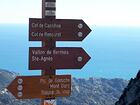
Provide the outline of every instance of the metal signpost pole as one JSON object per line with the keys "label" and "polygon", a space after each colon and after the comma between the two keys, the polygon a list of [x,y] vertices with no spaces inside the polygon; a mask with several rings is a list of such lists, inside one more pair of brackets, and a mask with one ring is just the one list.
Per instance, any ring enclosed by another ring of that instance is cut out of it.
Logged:
{"label": "metal signpost pole", "polygon": [[[46,18],[51,20],[50,21],[54,20],[56,18],[55,14],[56,8],[56,0],[42,0],[42,18]],[[54,40],[50,38],[49,40],[48,38],[48,40],[44,42],[43,40],[42,45],[42,47],[44,47],[52,49],[56,47],[56,43],[57,42],[53,41]],[[49,75],[55,75],[56,74],[56,70],[55,70],[51,68],[50,69],[44,70],[42,70],[42,76]],[[50,105],[46,102],[44,101],[49,99],[42,99],[42,101],[41,105]],[[55,97],[54,98],[55,100]]]}

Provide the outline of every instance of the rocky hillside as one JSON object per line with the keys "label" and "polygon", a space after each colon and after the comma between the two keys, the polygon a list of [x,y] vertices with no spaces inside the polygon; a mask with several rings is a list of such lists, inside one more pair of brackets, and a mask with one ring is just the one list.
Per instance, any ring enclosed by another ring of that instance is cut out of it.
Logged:
{"label": "rocky hillside", "polygon": [[98,79],[94,78],[89,78],[88,80],[82,79],[78,79],[74,78],[73,80],[72,93],[71,97],[67,98],[63,98],[60,100],[58,100],[59,105],[114,105],[114,104],[119,97],[127,83],[128,82],[122,79],[108,79],[102,78]]}
{"label": "rocky hillside", "polygon": [[124,90],[123,93],[120,98],[118,102],[117,101],[115,105],[140,105],[140,71],[139,71],[136,77],[136,78],[130,80],[129,84],[128,85]]}
{"label": "rocky hillside", "polygon": [[17,74],[18,76],[18,74],[4,70],[1,70],[0,68],[0,89],[2,89],[8,85],[11,81],[12,80],[14,79]]}
{"label": "rocky hillside", "polygon": [[[63,98],[58,98],[57,103],[57,105],[115,105],[113,104],[117,101],[121,94],[123,90],[126,86],[128,82],[128,81],[121,79],[106,79],[102,78],[98,79],[94,78],[85,79],[81,79],[73,78],[72,83],[72,92],[71,97]],[[13,97],[12,94],[9,93],[5,87],[15,78],[17,74],[16,73],[12,73],[8,71],[2,70],[0,70],[0,105],[39,105],[40,101],[39,99],[33,100],[18,100]]]}

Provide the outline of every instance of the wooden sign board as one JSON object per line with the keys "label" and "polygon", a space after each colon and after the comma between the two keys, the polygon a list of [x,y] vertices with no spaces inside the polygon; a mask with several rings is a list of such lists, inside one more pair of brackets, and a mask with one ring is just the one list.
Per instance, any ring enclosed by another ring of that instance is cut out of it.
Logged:
{"label": "wooden sign board", "polygon": [[33,47],[29,48],[29,70],[36,70],[43,69],[41,70],[47,69],[45,70],[50,69],[80,69],[89,61],[90,57],[82,48],[74,48],[70,47],[72,48],[59,47],[52,49],[48,49],[44,47]]}
{"label": "wooden sign board", "polygon": [[83,20],[61,19],[52,19],[52,20],[44,18],[42,19],[30,18],[29,21],[29,40],[32,41],[43,41],[53,39],[51,40],[58,41],[82,41],[91,31],[91,30]]}
{"label": "wooden sign board", "polygon": [[18,99],[27,99],[40,98],[44,99],[42,98],[48,98],[61,97],[70,96],[71,92],[71,75],[50,75],[48,76],[17,76],[13,82],[9,85],[7,89]]}

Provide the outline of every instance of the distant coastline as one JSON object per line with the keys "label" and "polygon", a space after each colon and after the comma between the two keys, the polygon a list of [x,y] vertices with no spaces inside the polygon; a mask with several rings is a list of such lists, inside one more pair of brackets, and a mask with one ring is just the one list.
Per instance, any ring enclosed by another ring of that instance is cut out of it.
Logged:
{"label": "distant coastline", "polygon": [[[114,78],[119,78],[130,79],[130,78],[135,76],[140,67],[140,62],[139,58],[140,50],[140,27],[112,27],[108,26],[106,27],[92,26],[92,30],[93,30],[90,34],[84,41],[80,42],[57,42],[57,46],[68,47],[83,47],[90,56],[92,57],[90,61],[84,66],[82,70],[59,70],[58,69],[57,74],[71,74],[75,77],[81,77],[86,78],[93,77]],[[0,62],[0,68],[11,70],[15,72],[19,72],[24,75],[31,74],[40,74],[40,71],[37,70],[33,71],[29,71],[28,68],[28,50],[29,46],[41,46],[41,42],[29,42],[28,39],[28,24],[0,24],[0,49],[1,47],[0,57],[1,61]]]}

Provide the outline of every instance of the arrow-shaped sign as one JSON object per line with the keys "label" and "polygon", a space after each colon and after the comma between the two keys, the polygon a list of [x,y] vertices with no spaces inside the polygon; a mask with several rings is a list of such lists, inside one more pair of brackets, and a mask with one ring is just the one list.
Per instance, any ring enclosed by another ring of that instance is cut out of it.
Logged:
{"label": "arrow-shaped sign", "polygon": [[74,69],[80,69],[89,61],[90,57],[82,48],[68,48],[62,47],[62,48],[60,47],[52,49],[48,49],[44,47],[33,47],[29,48],[29,70],[44,69]]}
{"label": "arrow-shaped sign", "polygon": [[83,20],[79,20],[65,19],[56,19],[52,20],[43,18],[43,19],[30,18],[29,21],[29,40],[32,41],[43,41],[51,39],[55,41],[82,41],[91,31],[91,30]]}
{"label": "arrow-shaped sign", "polygon": [[70,96],[71,90],[71,75],[51,75],[47,76],[17,76],[13,81],[7,88],[17,99],[25,99],[42,98],[50,98],[61,97]]}

